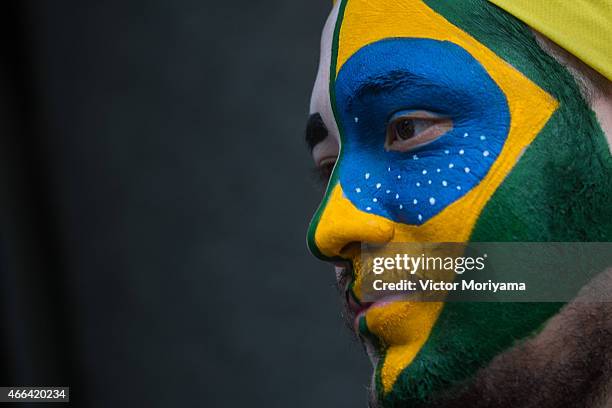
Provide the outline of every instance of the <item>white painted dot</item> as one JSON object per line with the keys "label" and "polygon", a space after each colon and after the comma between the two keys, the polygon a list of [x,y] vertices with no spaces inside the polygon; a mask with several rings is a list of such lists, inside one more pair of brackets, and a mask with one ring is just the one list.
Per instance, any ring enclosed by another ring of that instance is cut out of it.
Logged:
{"label": "white painted dot", "polygon": [[486,141],[486,136],[482,135],[480,136],[480,140],[484,141],[485,139]]}
{"label": "white painted dot", "polygon": [[483,153],[484,158],[485,157],[488,157],[490,153],[488,153],[490,152],[485,150]]}
{"label": "white painted dot", "polygon": [[463,149],[461,149],[460,151],[459,149],[459,154],[462,155],[465,153]]}
{"label": "white painted dot", "polygon": [[414,199],[413,202],[414,205],[417,205],[418,204],[418,200],[416,199]]}
{"label": "white painted dot", "polygon": [[437,173],[440,173],[441,171],[440,167],[439,169],[438,167],[436,170]]}
{"label": "white painted dot", "polygon": [[421,221],[422,221],[423,218],[421,214],[418,214],[418,220]]}
{"label": "white painted dot", "polygon": [[443,180],[442,183],[442,184],[445,188],[448,184],[446,180]]}
{"label": "white painted dot", "polygon": [[470,135],[467,133],[468,132],[464,133],[464,135],[462,136],[467,137]]}
{"label": "white painted dot", "polygon": [[366,180],[370,178],[370,173],[365,173],[365,178]]}
{"label": "white painted dot", "polygon": [[452,164],[451,162],[448,167],[452,169],[454,166],[453,162]]}
{"label": "white painted dot", "polygon": [[464,169],[465,173],[469,173],[470,172],[470,168],[469,167],[465,167]]}
{"label": "white painted dot", "polygon": [[360,188],[356,188],[355,190],[357,193],[361,193],[361,189]]}
{"label": "white painted dot", "polygon": [[381,187],[381,183],[377,183],[376,186],[377,189],[380,189]]}
{"label": "white painted dot", "polygon": [[427,170],[423,170],[422,173],[424,175],[428,174],[427,173]]}
{"label": "white painted dot", "polygon": [[428,180],[428,184],[432,185],[430,184],[432,184],[432,180]]}
{"label": "white painted dot", "polygon": [[399,209],[403,209],[403,205],[401,203],[399,206]]}
{"label": "white painted dot", "polygon": [[398,174],[397,179],[401,179],[401,175],[399,175]]}
{"label": "white painted dot", "polygon": [[397,199],[399,199],[399,194],[396,194],[395,197]]}
{"label": "white painted dot", "polygon": [[450,152],[449,150],[444,150],[444,153],[448,155]]}
{"label": "white painted dot", "polygon": [[413,160],[418,160],[418,155],[414,154],[413,156]]}
{"label": "white painted dot", "polygon": [[359,118],[357,117],[354,118],[355,123],[358,123],[359,122]]}
{"label": "white painted dot", "polygon": [[432,205],[435,205],[436,201],[434,197],[430,197],[429,199],[429,203]]}
{"label": "white painted dot", "polygon": [[416,186],[419,187],[421,186],[420,182],[416,182]]}
{"label": "white painted dot", "polygon": [[367,208],[366,206],[366,210],[368,211],[371,211],[372,209],[372,208],[368,206]]}
{"label": "white painted dot", "polygon": [[373,198],[373,200],[371,200],[375,203],[379,201],[378,200],[377,198]]}
{"label": "white painted dot", "polygon": [[388,166],[388,172],[392,171],[391,170],[390,166],[389,168]]}
{"label": "white painted dot", "polygon": [[461,190],[461,186],[458,185],[456,188],[457,190]]}
{"label": "white painted dot", "polygon": [[386,190],[386,194],[389,194],[391,191],[392,190]]}

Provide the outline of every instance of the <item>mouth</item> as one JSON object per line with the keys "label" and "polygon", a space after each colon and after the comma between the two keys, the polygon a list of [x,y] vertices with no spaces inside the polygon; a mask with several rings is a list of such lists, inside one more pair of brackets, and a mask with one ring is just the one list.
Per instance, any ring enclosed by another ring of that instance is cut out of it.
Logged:
{"label": "mouth", "polygon": [[344,305],[343,315],[346,328],[352,333],[363,348],[373,366],[385,373],[384,378],[396,378],[398,366],[402,369],[413,360],[426,341],[440,313],[443,302],[427,301],[420,290],[400,293],[383,292],[376,296],[360,298],[363,287],[357,287],[363,283],[361,274],[365,272],[360,263],[349,262],[336,265],[337,288]]}
{"label": "mouth", "polygon": [[367,302],[358,300],[353,291],[353,283],[355,280],[354,270],[351,263],[336,263],[335,265],[338,288],[341,294],[344,298],[347,324],[354,332],[359,337],[363,337],[368,334],[365,319],[367,312],[372,309],[384,307],[392,303],[409,301],[419,294],[417,292],[409,294],[403,293],[404,294],[387,295],[374,301]]}
{"label": "mouth", "polygon": [[367,311],[375,302],[359,302],[352,290],[353,283],[355,279],[354,270],[350,262],[334,263],[338,289],[341,295],[344,299],[344,304],[346,313],[345,317],[347,321],[347,326],[352,329],[357,336],[360,333],[359,326],[360,321]]}
{"label": "mouth", "polygon": [[388,296],[373,302],[369,302],[359,301],[352,290],[353,283],[355,278],[351,264],[336,264],[336,273],[338,280],[338,286],[344,297],[345,303],[345,308],[347,312],[347,325],[352,328],[354,332],[357,336],[361,336],[365,335],[364,328],[366,314],[371,308],[382,307],[387,304],[405,299],[405,296]]}
{"label": "mouth", "polygon": [[358,302],[352,293],[351,289],[345,290],[345,294],[347,309],[349,310],[353,325],[353,329],[357,335],[362,334],[360,328],[360,322],[365,316],[368,310],[372,307],[378,302]]}
{"label": "mouth", "polygon": [[364,329],[367,329],[363,326],[365,323],[365,316],[370,309],[381,308],[396,302],[407,302],[411,301],[411,295],[388,295],[374,302],[357,302],[352,294],[350,290],[346,292],[347,308],[350,312],[352,318],[353,328],[357,335],[365,335]]}

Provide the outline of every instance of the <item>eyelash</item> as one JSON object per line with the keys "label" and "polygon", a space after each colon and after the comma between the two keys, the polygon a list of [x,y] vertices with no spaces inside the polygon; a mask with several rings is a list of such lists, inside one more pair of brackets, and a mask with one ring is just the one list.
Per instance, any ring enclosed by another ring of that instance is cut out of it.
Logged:
{"label": "eyelash", "polygon": [[[387,126],[387,131],[385,142],[385,149],[401,152],[409,151],[431,142],[440,137],[452,129],[452,121],[450,118],[432,115],[430,112],[420,111],[416,111],[398,114],[390,120]],[[409,137],[401,137],[400,133],[408,128]]]}
{"label": "eyelash", "polygon": [[334,160],[326,160],[314,168],[315,177],[323,184],[327,184],[328,183],[334,168],[336,161]]}

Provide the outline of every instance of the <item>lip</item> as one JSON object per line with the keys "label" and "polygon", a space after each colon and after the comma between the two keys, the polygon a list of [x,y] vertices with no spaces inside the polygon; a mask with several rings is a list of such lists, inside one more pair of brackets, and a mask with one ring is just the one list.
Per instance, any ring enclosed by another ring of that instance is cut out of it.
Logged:
{"label": "lip", "polygon": [[358,302],[352,292],[351,287],[352,279],[346,279],[343,289],[344,294],[347,307],[351,317],[353,317],[353,328],[355,333],[359,334],[359,322],[362,316],[364,316],[368,309],[373,306],[377,302]]}
{"label": "lip", "polygon": [[354,317],[353,322],[353,326],[355,333],[360,334],[360,324],[361,318],[365,316],[368,310],[385,306],[392,303],[403,301],[411,301],[411,295],[390,295],[373,302],[364,302],[358,303],[348,291],[346,293],[348,306]]}
{"label": "lip", "polygon": [[363,314],[373,305],[377,302],[362,302],[358,303],[354,298],[354,296],[349,292],[351,291],[347,289],[346,294],[348,306],[352,313],[356,316]]}
{"label": "lip", "polygon": [[360,320],[367,314],[368,310],[375,308],[382,307],[388,304],[398,301],[402,300],[406,300],[406,297],[399,295],[387,296],[378,300],[374,302],[357,302],[351,294],[349,290],[346,293],[348,306],[352,313],[354,317],[353,322],[353,328],[358,335],[360,332]]}
{"label": "lip", "polygon": [[[353,322],[353,329],[355,333],[359,335],[360,333],[360,322],[367,312],[374,304],[375,303],[368,303],[356,307]],[[355,301],[351,299],[351,303]],[[352,306],[348,306],[351,307],[352,309]]]}
{"label": "lip", "polygon": [[360,335],[360,320],[365,316],[369,309],[373,308],[382,307],[388,304],[400,301],[406,301],[410,300],[410,295],[403,294],[399,295],[387,295],[373,302],[360,302],[355,299],[351,289],[353,280],[352,273],[352,264],[345,262],[342,263],[338,262],[334,264],[336,272],[336,277],[339,278],[339,282],[341,289],[344,294],[346,303],[350,316],[353,317],[353,328],[356,334]]}

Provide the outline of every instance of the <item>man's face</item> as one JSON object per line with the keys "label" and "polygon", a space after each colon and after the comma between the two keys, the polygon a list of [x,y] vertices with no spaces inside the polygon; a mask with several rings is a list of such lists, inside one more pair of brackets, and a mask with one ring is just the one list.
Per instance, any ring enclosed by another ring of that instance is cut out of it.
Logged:
{"label": "man's face", "polygon": [[[307,137],[317,166],[330,175],[326,193],[309,229],[309,246],[315,255],[335,263],[339,285],[346,295],[350,319],[375,364],[373,383],[375,398],[386,407],[405,402],[422,403],[462,381],[516,341],[533,333],[562,306],[558,304],[518,304],[415,302],[385,300],[371,304],[362,302],[359,284],[363,276],[359,260],[361,243],[501,241],[594,241],[608,239],[598,226],[610,224],[608,206],[585,206],[585,201],[602,191],[610,191],[609,167],[591,164],[594,157],[608,163],[609,153],[601,131],[567,71],[539,49],[529,29],[485,1],[397,0],[344,0],[334,6],[323,33],[320,66],[313,93]],[[576,194],[589,185],[589,195]]]}

